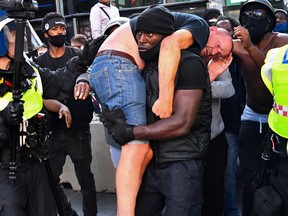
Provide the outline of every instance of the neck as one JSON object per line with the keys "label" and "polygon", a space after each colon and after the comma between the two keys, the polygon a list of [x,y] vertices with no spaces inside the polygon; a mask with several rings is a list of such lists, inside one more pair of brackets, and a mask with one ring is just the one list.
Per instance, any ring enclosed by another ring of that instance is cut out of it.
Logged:
{"label": "neck", "polygon": [[63,46],[59,47],[52,46],[50,43],[49,48],[49,52],[50,56],[54,58],[58,58],[63,56],[65,52],[65,43]]}
{"label": "neck", "polygon": [[0,58],[0,69],[3,70],[8,70],[10,68],[10,64],[11,60],[5,56],[1,57]]}
{"label": "neck", "polygon": [[101,3],[108,6],[110,5],[110,4],[109,0],[108,2],[104,2],[100,1],[100,3]]}

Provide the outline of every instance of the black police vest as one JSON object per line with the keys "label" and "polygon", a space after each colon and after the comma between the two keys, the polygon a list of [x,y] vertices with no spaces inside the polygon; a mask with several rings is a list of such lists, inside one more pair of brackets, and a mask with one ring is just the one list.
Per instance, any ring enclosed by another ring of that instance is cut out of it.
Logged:
{"label": "black police vest", "polygon": [[[211,87],[204,91],[208,91],[203,96],[203,101],[200,106],[195,122],[192,127],[188,135],[172,139],[161,141],[151,141],[150,144],[153,150],[155,161],[159,163],[178,161],[185,160],[200,159],[204,158],[207,152],[208,145],[210,141],[210,131],[212,114],[211,111]],[[147,97],[146,95],[147,120],[148,124],[161,120],[152,111],[152,107],[159,95],[158,68],[158,61],[153,63],[146,63],[146,66],[143,72],[143,76],[146,81]],[[187,59],[197,58],[202,64],[204,69],[207,75],[207,82],[210,83],[207,68],[202,59],[198,56],[190,52],[186,51],[182,51],[181,59],[179,65]],[[177,75],[175,81],[175,87],[177,84]]]}

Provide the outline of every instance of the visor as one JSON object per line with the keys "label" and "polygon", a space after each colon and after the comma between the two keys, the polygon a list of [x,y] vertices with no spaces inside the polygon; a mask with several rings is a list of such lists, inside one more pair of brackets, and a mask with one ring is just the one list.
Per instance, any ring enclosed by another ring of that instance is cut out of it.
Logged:
{"label": "visor", "polygon": [[[30,21],[27,21],[25,26],[24,33],[24,50],[22,50],[26,53],[32,52],[39,48],[39,47],[43,45],[42,41],[40,39],[35,31],[29,22]],[[3,41],[7,41],[6,44],[7,44],[7,48],[8,50],[9,43],[7,43],[9,40],[13,40],[13,38],[11,32],[16,31],[16,23],[15,19],[6,18],[6,19],[0,22],[0,28],[2,33],[3,31]],[[3,52],[0,53],[1,55],[2,56],[6,54],[4,49],[3,47]],[[15,35],[15,34],[16,33],[12,34]]]}
{"label": "visor", "polygon": [[42,41],[40,39],[32,26],[29,21],[27,21],[25,29],[25,36],[26,36],[24,44],[24,52],[29,53],[34,51],[43,45]]}

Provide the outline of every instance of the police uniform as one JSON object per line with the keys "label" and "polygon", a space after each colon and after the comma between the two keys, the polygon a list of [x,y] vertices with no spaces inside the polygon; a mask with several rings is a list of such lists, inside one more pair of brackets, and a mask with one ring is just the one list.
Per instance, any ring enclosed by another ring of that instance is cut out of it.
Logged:
{"label": "police uniform", "polygon": [[288,65],[288,45],[278,48],[272,49],[268,52],[263,66],[261,72],[262,79],[266,86],[269,90],[273,96],[274,103],[268,117],[268,122],[269,126],[272,131],[271,140],[272,150],[279,155],[279,160],[276,173],[275,171],[271,177],[271,182],[275,189],[282,195],[284,206],[283,206],[281,215],[285,216],[288,215],[288,157],[288,111]]}

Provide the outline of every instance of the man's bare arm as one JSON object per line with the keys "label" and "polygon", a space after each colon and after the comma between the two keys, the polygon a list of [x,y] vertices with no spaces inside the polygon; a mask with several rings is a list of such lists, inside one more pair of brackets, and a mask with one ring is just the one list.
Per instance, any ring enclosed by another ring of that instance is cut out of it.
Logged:
{"label": "man's bare arm", "polygon": [[198,89],[196,90],[178,90],[175,92],[174,107],[173,105],[174,110],[173,114],[168,118],[163,119],[151,124],[144,126],[138,126],[133,128],[133,133],[136,139],[151,140],[162,140],[174,138],[181,136],[187,135],[190,131],[193,124],[196,118],[203,94],[203,89]]}
{"label": "man's bare arm", "polygon": [[[251,41],[251,39],[249,33],[247,29],[241,26],[239,26],[234,28],[234,37],[238,39],[242,42],[243,47],[246,49],[250,56],[258,67],[260,68],[263,66],[265,58],[265,56]],[[238,46],[234,46],[236,50]],[[233,43],[240,43],[237,41]]]}
{"label": "man's bare arm", "polygon": [[172,109],[174,93],[174,82],[176,75],[181,55],[180,51],[189,47],[194,43],[193,35],[187,30],[183,29],[175,32],[171,35],[166,37],[161,44],[159,62],[158,66],[159,74],[159,98],[154,104],[152,109],[153,113],[161,118],[166,118],[172,115],[173,109]]}

